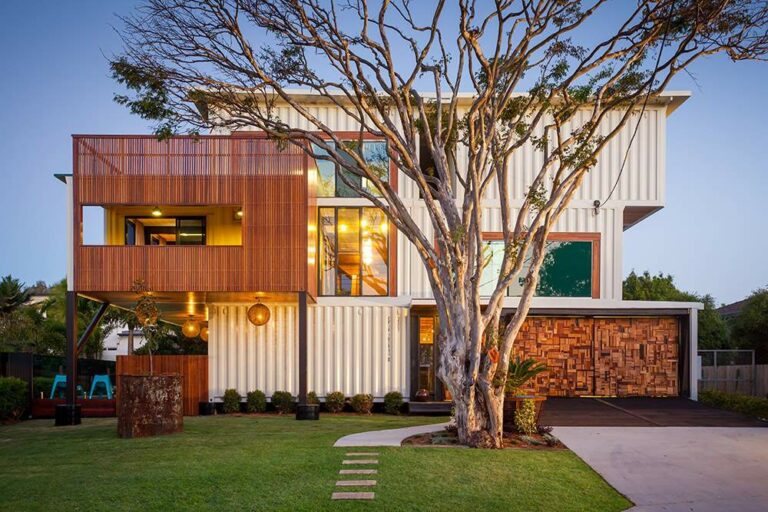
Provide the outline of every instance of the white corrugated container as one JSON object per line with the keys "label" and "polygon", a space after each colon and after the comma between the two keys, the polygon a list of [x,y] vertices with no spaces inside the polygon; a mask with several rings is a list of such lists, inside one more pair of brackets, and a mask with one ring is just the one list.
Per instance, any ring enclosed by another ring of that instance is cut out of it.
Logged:
{"label": "white corrugated container", "polygon": [[[358,393],[369,393],[378,399],[390,391],[399,391],[406,397],[409,391],[407,369],[409,357],[407,320],[408,308],[388,305],[325,305],[308,305],[308,388],[322,397],[332,391],[341,391],[348,396]],[[269,396],[275,391],[289,391],[295,395],[298,391],[298,369],[297,304],[268,304],[272,315],[270,320],[264,327],[254,327],[247,319],[246,312],[249,305],[211,304],[209,308],[209,397],[219,399],[227,388],[234,388],[242,395],[259,388]]]}

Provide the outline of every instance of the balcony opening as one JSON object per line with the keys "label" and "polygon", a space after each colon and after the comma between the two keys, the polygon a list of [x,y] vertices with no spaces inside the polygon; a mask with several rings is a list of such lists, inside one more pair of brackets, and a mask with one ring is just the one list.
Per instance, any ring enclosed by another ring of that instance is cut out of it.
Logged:
{"label": "balcony opening", "polygon": [[153,246],[242,246],[243,210],[238,206],[136,206],[83,206],[82,245]]}

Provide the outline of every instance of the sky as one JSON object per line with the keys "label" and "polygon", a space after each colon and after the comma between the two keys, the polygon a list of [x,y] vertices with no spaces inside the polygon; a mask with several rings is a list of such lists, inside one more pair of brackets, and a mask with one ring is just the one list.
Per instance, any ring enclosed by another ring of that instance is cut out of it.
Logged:
{"label": "sky", "polygon": [[[65,2],[30,0],[26,2],[0,1],[0,69],[3,73],[0,88],[0,204],[5,215],[0,242],[0,275],[11,274],[30,285],[41,279],[49,283],[65,277],[65,188],[52,174],[71,172],[71,134],[93,133],[151,133],[151,126],[112,101],[118,89],[109,75],[107,57],[120,50],[120,41],[112,26],[118,24],[115,14],[130,14],[135,1],[72,0]],[[623,272],[645,271],[671,273],[680,289],[713,295],[719,304],[740,300],[757,288],[768,286],[768,171],[768,139],[765,120],[768,109],[768,63],[732,63],[720,57],[697,63],[688,75],[680,75],[669,89],[692,91],[693,96],[667,120],[667,195],[664,209],[625,232]]]}

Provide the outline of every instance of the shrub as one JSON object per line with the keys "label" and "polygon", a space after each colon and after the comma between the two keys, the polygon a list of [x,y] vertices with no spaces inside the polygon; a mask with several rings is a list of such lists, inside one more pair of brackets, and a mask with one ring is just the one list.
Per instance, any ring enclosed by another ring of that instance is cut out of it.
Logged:
{"label": "shrub", "polygon": [[524,400],[521,407],[515,412],[515,426],[520,433],[530,436],[537,432],[535,409],[535,402],[532,400]]}
{"label": "shrub", "polygon": [[271,401],[272,403],[280,414],[284,414],[292,412],[294,407],[294,401],[293,397],[290,392],[284,391],[275,391],[272,396]]}
{"label": "shrub", "polygon": [[28,392],[28,387],[27,383],[20,379],[13,377],[0,377],[0,421],[15,421],[20,418],[27,406]]}
{"label": "shrub", "polygon": [[44,398],[49,398],[54,379],[51,377],[34,377],[33,380],[33,396],[39,399],[41,392]]}
{"label": "shrub", "polygon": [[396,415],[400,414],[401,409],[403,404],[403,397],[401,393],[397,391],[393,391],[386,394],[384,398],[384,407],[386,413]]}
{"label": "shrub", "polygon": [[314,391],[310,391],[307,395],[307,404],[314,405],[316,405],[320,403],[316,393]]}
{"label": "shrub", "polygon": [[240,407],[241,395],[234,389],[228,389],[224,391],[223,402],[223,411],[225,414],[236,413],[240,411]]}
{"label": "shrub", "polygon": [[263,391],[259,390],[255,390],[247,393],[247,402],[246,406],[249,413],[261,413],[266,411],[266,406],[267,404],[266,397]]}
{"label": "shrub", "polygon": [[350,402],[351,406],[355,412],[362,414],[370,414],[373,407],[373,399],[372,395],[368,394],[356,394],[351,398]]}
{"label": "shrub", "polygon": [[699,401],[710,406],[735,411],[750,416],[761,418],[768,418],[768,398],[756,397],[742,394],[728,393],[716,390],[707,390],[699,393]]}
{"label": "shrub", "polygon": [[342,411],[344,407],[345,403],[345,397],[343,393],[339,391],[329,393],[326,397],[325,405],[329,413],[337,413]]}

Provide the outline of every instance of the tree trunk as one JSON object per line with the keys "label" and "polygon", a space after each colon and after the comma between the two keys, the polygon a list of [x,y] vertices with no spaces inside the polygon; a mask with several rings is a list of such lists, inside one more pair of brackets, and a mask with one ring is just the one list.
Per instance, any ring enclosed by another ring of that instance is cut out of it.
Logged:
{"label": "tree trunk", "polygon": [[134,331],[133,327],[129,327],[128,334],[128,340],[127,355],[133,355],[135,350],[134,343]]}

